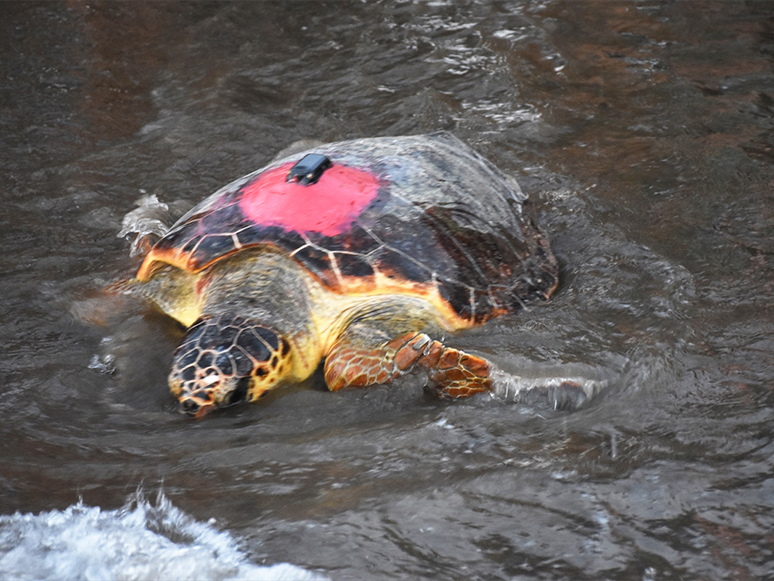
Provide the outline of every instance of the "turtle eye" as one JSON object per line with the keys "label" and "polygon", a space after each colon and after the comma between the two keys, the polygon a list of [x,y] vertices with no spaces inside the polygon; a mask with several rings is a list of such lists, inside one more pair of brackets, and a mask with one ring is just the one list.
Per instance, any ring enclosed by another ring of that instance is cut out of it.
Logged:
{"label": "turtle eye", "polygon": [[225,405],[231,405],[245,401],[250,385],[250,377],[243,377],[238,380],[235,388],[228,396],[228,401],[223,403]]}

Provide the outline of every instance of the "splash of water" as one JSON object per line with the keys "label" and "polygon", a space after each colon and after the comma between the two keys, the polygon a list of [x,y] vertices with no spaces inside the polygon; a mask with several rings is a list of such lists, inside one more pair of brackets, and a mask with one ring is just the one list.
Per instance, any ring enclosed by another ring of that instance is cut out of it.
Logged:
{"label": "splash of water", "polygon": [[607,379],[597,379],[581,376],[526,377],[508,373],[497,368],[493,368],[491,373],[493,381],[492,396],[507,402],[542,406],[546,405],[556,410],[570,410],[578,408],[606,388],[609,383]]}
{"label": "splash of water", "polygon": [[119,510],[107,511],[77,503],[62,511],[54,510],[35,515],[18,513],[0,516],[0,578],[26,580],[132,580],[187,579],[285,581],[324,581],[324,577],[293,565],[285,563],[261,567],[250,562],[229,533],[217,530],[212,524],[199,522],[179,510],[160,491],[154,506],[138,490]]}

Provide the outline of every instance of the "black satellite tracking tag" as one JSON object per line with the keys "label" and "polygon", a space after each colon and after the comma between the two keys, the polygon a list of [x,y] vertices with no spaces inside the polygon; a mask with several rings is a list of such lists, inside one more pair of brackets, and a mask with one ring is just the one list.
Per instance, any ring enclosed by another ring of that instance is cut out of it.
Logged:
{"label": "black satellite tracking tag", "polygon": [[333,165],[331,161],[327,156],[320,154],[307,154],[291,168],[287,176],[286,182],[295,182],[305,186],[316,183],[325,171]]}

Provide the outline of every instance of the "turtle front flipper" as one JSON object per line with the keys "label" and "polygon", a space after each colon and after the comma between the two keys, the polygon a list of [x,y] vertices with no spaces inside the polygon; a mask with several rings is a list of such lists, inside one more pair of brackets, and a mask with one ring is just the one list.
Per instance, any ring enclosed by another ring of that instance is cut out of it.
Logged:
{"label": "turtle front flipper", "polygon": [[324,370],[326,382],[331,392],[347,387],[364,387],[375,384],[386,384],[416,369],[423,369],[427,373],[429,389],[443,399],[458,399],[486,391],[503,402],[525,404],[537,407],[549,407],[555,410],[573,410],[579,408],[607,387],[607,380],[576,376],[523,377],[504,372],[485,359],[446,346],[422,332],[410,332],[391,339],[383,320],[375,327],[362,323],[351,325],[334,344],[325,361]]}
{"label": "turtle front flipper", "polygon": [[364,324],[354,324],[337,340],[327,356],[324,368],[326,382],[331,392],[347,387],[359,387],[387,383],[418,368],[426,370],[430,389],[440,397],[447,399],[461,398],[491,390],[492,384],[490,376],[491,366],[486,360],[446,346],[421,332],[411,332],[391,339],[382,331]]}

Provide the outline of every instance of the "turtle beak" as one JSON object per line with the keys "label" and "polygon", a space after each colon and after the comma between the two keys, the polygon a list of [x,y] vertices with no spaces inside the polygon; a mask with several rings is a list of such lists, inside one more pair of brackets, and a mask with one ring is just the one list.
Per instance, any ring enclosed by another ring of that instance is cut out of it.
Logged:
{"label": "turtle beak", "polygon": [[179,403],[179,411],[187,416],[198,419],[204,416],[216,407],[213,401],[204,401],[194,396],[185,396],[180,398]]}
{"label": "turtle beak", "polygon": [[217,375],[213,374],[206,377],[187,382],[183,382],[178,393],[179,407],[180,412],[190,417],[196,418],[200,418],[217,407],[222,396],[221,389],[225,383],[222,378]]}
{"label": "turtle beak", "polygon": [[239,402],[244,401],[249,385],[249,378],[237,378],[233,376],[219,376],[213,374],[200,379],[183,383],[178,392],[179,411],[190,417],[199,419],[218,407],[225,407]]}

